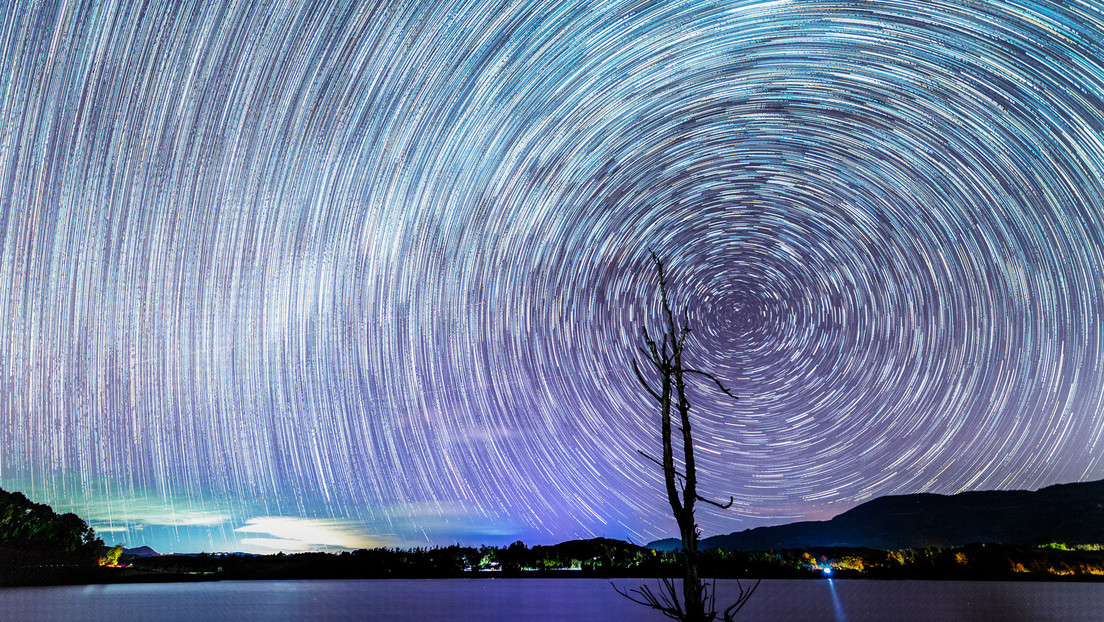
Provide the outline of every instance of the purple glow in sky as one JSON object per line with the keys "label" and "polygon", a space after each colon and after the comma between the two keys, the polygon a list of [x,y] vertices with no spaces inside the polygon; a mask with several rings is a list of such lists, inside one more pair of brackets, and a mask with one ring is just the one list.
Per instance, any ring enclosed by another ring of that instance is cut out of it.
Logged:
{"label": "purple glow in sky", "polygon": [[702,493],[737,500],[729,512],[702,507],[698,519],[706,535],[803,518],[826,518],[878,495],[1039,486],[1104,477],[1104,13],[1096,1],[534,1],[445,0],[430,2],[14,2],[0,22],[0,486],[84,516],[107,541],[172,550],[276,550],[556,541],[601,535],[643,542],[675,533],[656,468],[635,452],[658,448],[658,414],[631,374],[641,323],[658,311],[649,247],[668,262],[675,304],[689,306],[691,364],[719,376],[740,399],[735,404],[703,382],[693,387]]}

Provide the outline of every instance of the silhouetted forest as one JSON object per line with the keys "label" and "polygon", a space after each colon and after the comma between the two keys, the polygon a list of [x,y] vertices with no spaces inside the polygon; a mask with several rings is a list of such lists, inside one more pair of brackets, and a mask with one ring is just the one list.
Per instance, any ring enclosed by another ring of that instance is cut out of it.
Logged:
{"label": "silhouetted forest", "polygon": [[96,568],[104,544],[81,518],[72,513],[58,514],[48,505],[31,502],[23,493],[0,490],[0,585],[16,583],[82,581],[88,570]]}
{"label": "silhouetted forest", "polygon": [[[210,579],[343,579],[505,577],[578,577],[621,578],[680,577],[684,569],[673,551],[658,551],[615,540],[597,539],[530,547],[518,542],[506,547],[447,547],[408,549],[374,549],[336,553],[180,555],[153,557],[123,557],[132,572],[159,573]],[[701,576],[712,578],[786,578],[790,579],[847,578],[982,580],[1104,580],[1104,551],[1086,548],[1073,549],[1057,544],[1040,547],[977,544],[949,549],[910,549],[894,551],[840,547],[824,547],[801,550],[747,552],[713,549],[701,552]]]}

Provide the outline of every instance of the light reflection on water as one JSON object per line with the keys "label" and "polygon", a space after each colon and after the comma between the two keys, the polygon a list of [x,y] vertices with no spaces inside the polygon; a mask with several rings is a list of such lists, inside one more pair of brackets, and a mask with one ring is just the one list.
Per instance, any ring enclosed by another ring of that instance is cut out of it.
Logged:
{"label": "light reflection on water", "polygon": [[835,584],[830,577],[827,581],[831,595],[834,614],[835,614],[835,622],[846,622],[847,618],[845,614],[838,594],[835,588]]}
{"label": "light reflection on water", "polygon": [[[390,620],[401,622],[468,620],[483,622],[544,622],[578,620],[618,622],[667,620],[661,615],[619,597],[607,581],[596,579],[460,579],[450,580],[314,581],[276,581],[49,587],[0,589],[0,619],[35,621],[73,620],[102,621],[153,619],[168,621],[229,620],[239,621]],[[1104,605],[1104,583],[1080,583],[877,581],[834,580],[764,581],[737,619],[742,620],[821,622],[860,621],[931,622],[937,621],[994,622],[1100,620]],[[735,582],[717,581],[719,607],[736,593]],[[619,587],[634,587],[646,580],[617,580]]]}

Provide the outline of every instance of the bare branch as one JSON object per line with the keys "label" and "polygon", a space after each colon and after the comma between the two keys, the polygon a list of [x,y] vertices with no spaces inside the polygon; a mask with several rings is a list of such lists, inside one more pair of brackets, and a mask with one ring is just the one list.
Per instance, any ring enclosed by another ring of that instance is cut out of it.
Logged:
{"label": "bare branch", "polygon": [[648,362],[652,364],[657,370],[662,371],[663,367],[662,362],[654,359],[651,353],[646,350],[642,348],[638,348]]}
{"label": "bare branch", "polygon": [[736,601],[724,611],[723,616],[724,622],[733,622],[737,613],[747,602],[760,584],[761,580],[757,580],[755,584],[745,591],[741,583],[737,578],[736,582],[739,592]]}
{"label": "bare branch", "polygon": [[[638,453],[645,458],[655,464],[663,468],[663,463],[641,450],[637,450]],[[674,469],[673,474],[678,478],[685,479],[685,476],[680,472]]]}
{"label": "bare branch", "polygon": [[676,346],[680,354],[684,346],[686,336],[691,332],[685,328],[681,330],[677,340],[677,344]]}
{"label": "bare branch", "polygon": [[686,337],[691,331],[690,322],[689,324],[688,306],[684,308],[684,323],[680,333],[678,342],[680,351],[682,348]]}
{"label": "bare branch", "polygon": [[655,342],[649,335],[646,327],[642,326],[642,331],[646,343],[651,353],[651,359],[656,366],[660,366],[667,361],[666,356],[661,358]]}
{"label": "bare branch", "polygon": [[686,620],[686,615],[678,600],[677,592],[673,580],[664,578],[661,583],[661,591],[658,595],[647,585],[625,591],[610,582],[617,592],[635,603],[655,609],[667,617],[676,620]]}
{"label": "bare branch", "polygon": [[713,620],[716,616],[715,602],[716,590],[716,579],[712,579],[711,586],[702,585],[701,598],[703,605],[703,610],[708,620]]}
{"label": "bare branch", "polygon": [[638,367],[635,357],[632,362],[633,370],[639,382],[652,397],[658,401],[662,402],[662,398],[660,394],[652,389],[642,375]]}
{"label": "bare branch", "polygon": [[694,369],[684,369],[683,372],[697,374],[705,377],[713,381],[720,390],[733,399],[738,401],[738,398],[729,391],[716,377],[709,373]]}
{"label": "bare branch", "polygon": [[[658,602],[647,586],[643,586],[629,590],[623,590],[611,581],[610,582],[611,586],[621,595],[638,604],[651,607],[655,607]],[[640,597],[633,596],[634,593],[640,595]]]}
{"label": "bare branch", "polygon": [[727,509],[731,507],[734,502],[734,498],[730,496],[730,500],[728,503],[724,504],[705,498],[699,495],[696,495],[697,500],[701,501],[722,509]]}

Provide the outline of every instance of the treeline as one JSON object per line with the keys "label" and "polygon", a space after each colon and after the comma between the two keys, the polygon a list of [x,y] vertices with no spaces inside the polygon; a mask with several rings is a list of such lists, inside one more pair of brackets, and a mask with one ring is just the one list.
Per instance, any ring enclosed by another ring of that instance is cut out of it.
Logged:
{"label": "treeline", "polygon": [[31,502],[23,493],[0,490],[0,585],[51,582],[82,581],[87,571],[96,568],[104,544],[80,517],[72,513],[58,514],[48,505]]}
{"label": "treeline", "polygon": [[1097,546],[1068,547],[1063,545],[1036,546],[995,544],[971,544],[963,547],[945,548],[915,548],[896,551],[826,547],[806,550],[772,551],[738,555],[748,560],[749,568],[787,568],[802,572],[848,578],[960,580],[1053,580],[1057,579],[1104,580],[1104,552]]}
{"label": "treeline", "polygon": [[[597,539],[531,547],[518,542],[506,547],[447,547],[408,549],[377,549],[332,553],[311,553],[263,555],[209,555],[126,558],[132,569],[145,572],[220,579],[338,579],[508,577],[656,577],[679,576],[678,553],[657,551],[614,540]],[[831,547],[796,550],[749,552],[714,549],[702,553],[701,568],[703,576],[719,578],[851,578],[989,580],[1104,580],[1104,551],[1098,550],[977,544],[951,549],[909,549],[900,551]]]}
{"label": "treeline", "polygon": [[555,545],[529,547],[520,541],[504,547],[472,547],[458,546],[405,549],[383,548],[331,553],[309,553],[261,555],[223,554],[178,555],[154,557],[134,557],[124,555],[122,560],[134,569],[177,574],[193,573],[215,575],[223,579],[306,579],[453,578],[477,576],[622,576],[644,574],[665,575],[675,565],[675,556],[624,542],[600,538],[592,540],[567,542]]}

